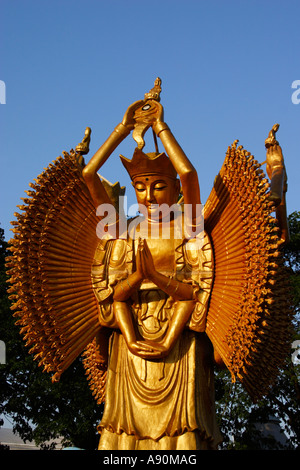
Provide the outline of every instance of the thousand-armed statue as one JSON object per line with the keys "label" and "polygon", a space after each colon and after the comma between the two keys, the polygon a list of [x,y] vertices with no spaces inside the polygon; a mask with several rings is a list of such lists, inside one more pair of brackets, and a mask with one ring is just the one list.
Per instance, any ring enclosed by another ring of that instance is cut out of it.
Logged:
{"label": "thousand-armed statue", "polygon": [[[229,147],[208,199],[202,207],[197,172],[166,124],[160,99],[161,81],[158,77],[152,90],[128,108],[122,120],[86,165],[83,156],[88,153],[91,131],[88,127],[83,140],[77,147],[56,160],[32,183],[15,222],[12,254],[8,261],[14,314],[30,352],[55,382],[78,356],[82,355],[88,381],[98,403],[104,402],[104,412],[99,427],[100,438],[99,449],[216,449],[221,438],[216,422],[214,399],[214,365],[228,367],[233,381],[240,380],[254,401],[268,392],[289,349],[291,316],[286,293],[286,281],[281,258],[281,247],[288,239],[285,198],[286,190],[286,173],[281,147],[276,139],[277,125],[272,128],[266,141],[266,176],[260,163],[236,141]],[[121,155],[121,162],[130,176],[139,207],[139,214],[131,219],[126,218],[122,205],[123,188],[119,183],[109,184],[99,173],[116,148],[131,132],[137,146],[131,159]],[[155,148],[153,153],[144,153],[144,135],[151,127]],[[158,141],[164,149],[160,153]]]}

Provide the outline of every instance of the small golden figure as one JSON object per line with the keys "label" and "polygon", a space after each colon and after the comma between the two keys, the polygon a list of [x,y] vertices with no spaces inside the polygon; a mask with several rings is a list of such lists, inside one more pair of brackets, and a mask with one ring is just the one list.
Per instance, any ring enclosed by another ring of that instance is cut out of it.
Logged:
{"label": "small golden figure", "polygon": [[289,240],[289,231],[287,223],[286,201],[287,183],[287,176],[284,161],[282,150],[276,138],[276,133],[279,128],[279,124],[275,124],[272,128],[265,142],[266,150],[267,148],[266,170],[270,180],[270,189],[269,200],[273,202],[276,208],[276,214],[279,224],[281,232],[281,242],[286,244]]}
{"label": "small golden figure", "polygon": [[91,129],[90,127],[86,127],[85,134],[83,139],[75,148],[76,152],[81,153],[79,154],[84,155],[88,154],[91,135]]}
{"label": "small golden figure", "polygon": [[160,78],[158,77],[157,77],[154,83],[154,87],[147,93],[145,93],[144,98],[145,96],[145,100],[152,99],[157,100],[155,101],[160,101],[161,85],[162,82]]}
{"label": "small golden figure", "polygon": [[269,133],[267,139],[265,140],[265,144],[266,148],[269,148],[271,146],[278,145],[278,141],[276,139],[276,134],[279,128],[279,124],[276,123],[272,128]]}

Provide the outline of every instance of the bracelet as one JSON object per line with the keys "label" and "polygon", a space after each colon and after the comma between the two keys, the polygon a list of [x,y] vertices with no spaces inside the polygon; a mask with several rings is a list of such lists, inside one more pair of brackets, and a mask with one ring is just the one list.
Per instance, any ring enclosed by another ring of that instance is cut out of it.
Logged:
{"label": "bracelet", "polygon": [[179,283],[178,281],[175,289],[173,293],[174,294],[175,294],[179,287]]}
{"label": "bracelet", "polygon": [[[175,294],[179,287],[179,283],[178,280],[174,291],[172,294]],[[171,278],[170,278],[166,286],[166,290],[170,285],[171,281]]]}
{"label": "bracelet", "polygon": [[129,134],[130,132],[130,130],[122,123],[120,123],[115,127],[114,131],[123,135],[124,134]]}
{"label": "bracelet", "polygon": [[126,277],[126,281],[129,287],[132,288],[132,287],[129,282],[127,278]]}
{"label": "bracelet", "polygon": [[153,129],[158,137],[163,130],[169,130],[169,128],[167,124],[163,122],[159,121],[153,125]]}
{"label": "bracelet", "polygon": [[124,292],[125,292],[123,286],[122,287],[122,282],[119,283],[120,286],[123,291]]}

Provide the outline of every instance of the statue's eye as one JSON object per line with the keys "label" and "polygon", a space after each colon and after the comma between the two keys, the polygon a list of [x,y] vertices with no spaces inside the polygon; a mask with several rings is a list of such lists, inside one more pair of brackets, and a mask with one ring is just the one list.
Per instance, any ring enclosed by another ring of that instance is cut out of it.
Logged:
{"label": "statue's eye", "polygon": [[160,191],[165,189],[166,187],[167,189],[167,185],[163,184],[159,184],[154,186],[154,190]]}
{"label": "statue's eye", "polygon": [[135,186],[136,191],[141,192],[143,192],[145,189],[145,187],[143,186],[136,185],[138,186]]}

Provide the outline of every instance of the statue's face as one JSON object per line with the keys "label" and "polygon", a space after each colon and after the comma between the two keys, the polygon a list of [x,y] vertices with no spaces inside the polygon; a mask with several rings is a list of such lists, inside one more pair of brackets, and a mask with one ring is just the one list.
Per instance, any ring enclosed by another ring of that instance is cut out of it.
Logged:
{"label": "statue's face", "polygon": [[[146,176],[137,176],[133,182],[136,194],[138,204],[146,207],[148,217],[154,218],[158,212],[158,206],[165,204],[170,207],[177,202],[180,188],[180,181],[168,177],[157,175],[148,175]],[[145,213],[142,209],[141,213]]]}

